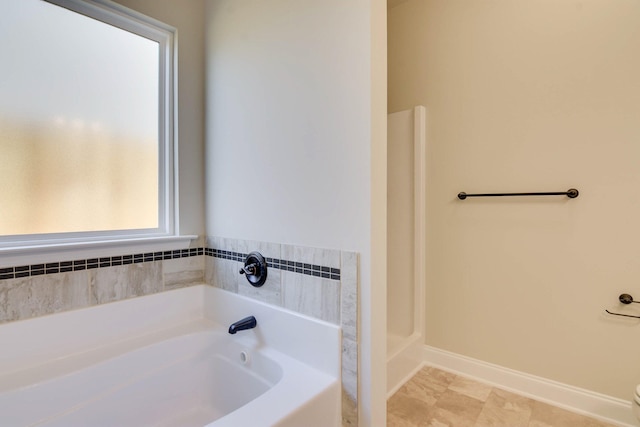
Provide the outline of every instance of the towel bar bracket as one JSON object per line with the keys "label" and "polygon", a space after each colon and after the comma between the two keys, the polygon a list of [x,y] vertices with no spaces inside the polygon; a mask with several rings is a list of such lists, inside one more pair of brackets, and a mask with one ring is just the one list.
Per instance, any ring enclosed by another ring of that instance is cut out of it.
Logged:
{"label": "towel bar bracket", "polygon": [[[620,294],[618,300],[623,304],[627,305],[633,303],[640,303],[640,301],[634,301],[633,297],[629,294]],[[612,312],[606,309],[605,308],[605,312],[612,315],[625,317],[636,318],[640,319],[640,316],[634,315],[630,315],[619,313]]]}

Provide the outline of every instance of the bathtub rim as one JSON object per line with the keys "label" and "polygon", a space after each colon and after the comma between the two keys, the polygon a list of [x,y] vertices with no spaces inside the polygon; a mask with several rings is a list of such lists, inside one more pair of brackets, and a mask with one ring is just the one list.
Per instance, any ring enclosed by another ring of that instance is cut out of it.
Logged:
{"label": "bathtub rim", "polygon": [[[237,334],[237,342],[244,346],[254,346],[272,357],[283,357],[300,369],[285,370],[282,379],[266,392],[239,409],[213,422],[211,426],[231,426],[249,422],[256,412],[266,414],[260,419],[268,425],[287,425],[291,407],[308,406],[309,399],[320,396],[332,402],[330,413],[319,413],[328,424],[340,419],[341,359],[341,329],[336,325],[291,311],[206,285],[197,285],[141,297],[8,323],[0,324],[0,341],[7,350],[0,354],[0,378],[30,370],[47,369],[50,363],[64,363],[92,352],[99,352],[108,346],[116,347],[145,338],[155,342],[169,335],[183,335],[179,331],[188,330],[198,324],[204,328],[214,326],[217,330],[225,327],[228,321],[242,315],[238,310],[249,310],[257,315],[260,327]],[[302,372],[311,367],[316,379],[315,387],[305,387],[307,378],[301,381]],[[43,330],[78,328],[73,334],[42,334]],[[162,317],[144,315],[169,303]]]}
{"label": "bathtub rim", "polygon": [[[264,335],[261,327],[236,334],[240,340],[257,340],[331,375],[341,375],[341,328],[337,325],[289,310],[204,284],[200,284],[154,294],[17,321],[0,324],[0,341],[3,345],[3,350],[0,354],[0,376],[15,371],[34,368],[71,355],[95,350],[121,342],[170,329],[174,327],[203,319],[217,323],[225,327],[243,317],[243,313],[261,313],[257,316],[259,324],[273,330]],[[162,317],[145,315],[153,312],[161,312]],[[334,352],[326,351],[338,342]],[[297,324],[292,327],[291,319],[295,319]],[[73,334],[58,332],[72,330]],[[41,333],[48,329],[52,333]]]}

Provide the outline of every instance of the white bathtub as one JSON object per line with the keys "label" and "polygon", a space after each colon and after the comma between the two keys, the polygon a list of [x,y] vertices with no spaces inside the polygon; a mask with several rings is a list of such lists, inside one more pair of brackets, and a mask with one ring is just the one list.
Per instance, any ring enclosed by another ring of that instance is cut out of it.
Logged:
{"label": "white bathtub", "polygon": [[[155,295],[0,326],[0,426],[181,426],[241,427],[246,426],[338,426],[340,421],[340,331],[338,327],[206,286],[197,286]],[[248,315],[254,315],[258,322],[257,328],[231,335],[226,332],[229,324]]]}

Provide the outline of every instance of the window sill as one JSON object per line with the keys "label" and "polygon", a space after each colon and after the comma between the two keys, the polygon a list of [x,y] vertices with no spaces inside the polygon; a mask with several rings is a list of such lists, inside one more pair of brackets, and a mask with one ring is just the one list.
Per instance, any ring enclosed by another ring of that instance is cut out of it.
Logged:
{"label": "window sill", "polygon": [[132,254],[173,250],[189,248],[191,242],[197,239],[198,235],[187,235],[183,236],[170,236],[129,239],[94,241],[43,245],[0,248],[0,268],[41,263],[48,263],[100,257],[126,255]]}

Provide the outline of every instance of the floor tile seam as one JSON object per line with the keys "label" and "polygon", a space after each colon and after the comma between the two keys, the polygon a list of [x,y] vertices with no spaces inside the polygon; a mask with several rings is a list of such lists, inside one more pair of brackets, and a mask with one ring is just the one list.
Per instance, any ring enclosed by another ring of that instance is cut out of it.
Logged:
{"label": "floor tile seam", "polygon": [[473,399],[479,402],[484,406],[486,404],[486,400],[482,401],[484,400],[478,398],[474,396],[469,395],[469,394],[458,391],[449,387],[448,386],[447,390],[457,394],[463,396]]}
{"label": "floor tile seam", "polygon": [[[477,424],[479,417],[479,416],[482,411],[480,411],[475,417],[471,417],[463,416],[465,418],[472,424],[469,424],[475,427],[476,423]],[[452,412],[445,408],[437,407],[437,406],[435,407],[447,413],[452,413]],[[435,413],[433,417],[432,415],[429,420],[430,421],[434,419],[435,415]]]}
{"label": "floor tile seam", "polygon": [[[505,418],[500,416],[502,411],[509,411],[504,408],[494,405],[489,405],[485,403],[482,408],[474,427],[487,427],[483,424],[478,424],[486,410],[487,412],[491,412],[502,422]],[[531,411],[529,411],[526,414],[526,419],[523,424],[512,425],[514,426],[509,425],[511,427],[528,427],[531,421]],[[511,411],[512,415],[515,412],[521,413],[525,413],[520,411]],[[508,426],[505,423],[505,427]],[[509,422],[505,420],[504,422]]]}
{"label": "floor tile seam", "polygon": [[[463,416],[471,423],[470,425],[475,427],[480,415],[484,408],[484,403],[470,396],[465,395],[454,391],[453,392],[460,396],[466,397],[475,400],[480,403],[481,407],[479,412],[475,417],[471,417]],[[447,413],[453,413],[445,407],[449,405],[438,405],[441,399],[437,399],[434,405],[433,404],[434,409],[439,409]],[[429,422],[433,420],[434,416],[429,417]]]}

